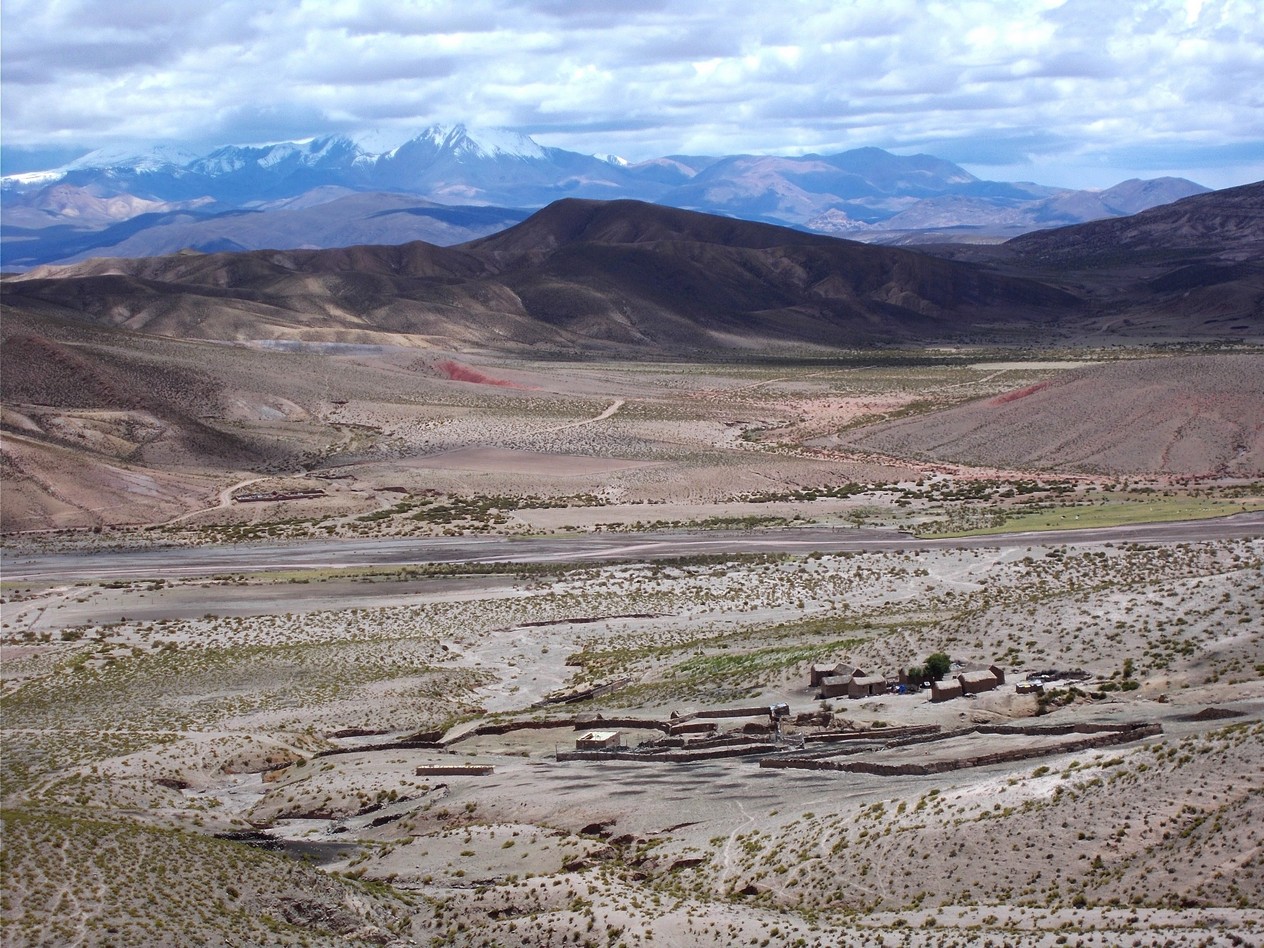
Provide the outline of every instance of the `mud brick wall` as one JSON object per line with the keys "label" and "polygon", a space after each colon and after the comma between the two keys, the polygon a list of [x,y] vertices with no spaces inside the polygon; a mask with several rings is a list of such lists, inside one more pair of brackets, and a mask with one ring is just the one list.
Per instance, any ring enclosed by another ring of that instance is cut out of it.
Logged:
{"label": "mud brick wall", "polygon": [[[1080,739],[1061,743],[1051,747],[1028,747],[993,753],[925,763],[888,764],[877,761],[842,761],[822,759],[783,757],[761,761],[761,767],[788,769],[831,770],[886,775],[904,775],[921,776],[1048,756],[1131,742],[1162,733],[1162,726],[1153,722],[1122,726],[1092,726],[1092,733]],[[1015,728],[1008,732],[1039,736],[1062,733],[1078,733],[1074,726],[1046,728],[1036,726],[1029,728]],[[999,733],[994,729],[989,733]]]}
{"label": "mud brick wall", "polygon": [[422,765],[415,768],[415,776],[438,776],[465,775],[482,776],[494,774],[494,766],[490,765]]}
{"label": "mud brick wall", "polygon": [[1126,724],[1098,723],[1085,723],[1058,725],[978,725],[973,729],[980,733],[1020,734],[1032,736],[1041,735],[1062,735],[1075,733],[1090,734],[1104,733],[1143,728],[1155,726],[1147,722],[1135,722]]}
{"label": "mud brick wall", "polygon": [[573,730],[612,730],[625,729],[658,730],[668,734],[671,725],[664,722],[650,719],[634,718],[625,718],[583,717],[575,721]]}
{"label": "mud brick wall", "polygon": [[767,718],[769,714],[768,705],[735,709],[711,709],[694,712],[689,716],[697,718],[728,718],[761,717]]}
{"label": "mud brick wall", "polygon": [[442,750],[447,746],[442,743],[406,739],[395,741],[356,746],[334,748],[320,751],[314,754],[311,759],[317,759],[326,757],[359,753],[406,749]]}
{"label": "mud brick wall", "polygon": [[[574,718],[531,721],[517,721],[494,724],[481,725],[454,738],[443,740],[443,746],[449,746],[478,736],[491,735],[502,735],[521,730],[559,728],[575,729],[576,723]],[[589,728],[595,725],[590,723],[584,727]],[[603,726],[605,722],[597,722]]]}
{"label": "mud brick wall", "polygon": [[744,756],[772,752],[775,748],[772,744],[760,743],[758,744],[744,744],[695,750],[681,750],[662,753],[647,753],[631,751],[559,751],[556,758],[560,762],[577,760],[598,761],[631,761],[650,764],[677,763]]}
{"label": "mud brick wall", "polygon": [[804,735],[808,743],[823,742],[836,742],[858,740],[884,742],[906,738],[921,738],[927,735],[937,734],[943,730],[939,724],[890,728],[872,729],[862,731],[828,732]]}
{"label": "mud brick wall", "polygon": [[712,732],[716,729],[717,725],[712,722],[706,721],[689,721],[674,724],[669,727],[668,733],[672,735],[681,734],[706,733]]}

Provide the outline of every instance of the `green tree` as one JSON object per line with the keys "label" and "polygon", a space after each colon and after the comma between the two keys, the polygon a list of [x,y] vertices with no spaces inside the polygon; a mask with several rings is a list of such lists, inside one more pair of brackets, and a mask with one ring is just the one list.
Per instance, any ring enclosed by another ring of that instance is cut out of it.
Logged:
{"label": "green tree", "polygon": [[948,655],[942,652],[937,652],[932,654],[926,659],[925,666],[926,672],[936,681],[941,681],[951,668],[951,660]]}

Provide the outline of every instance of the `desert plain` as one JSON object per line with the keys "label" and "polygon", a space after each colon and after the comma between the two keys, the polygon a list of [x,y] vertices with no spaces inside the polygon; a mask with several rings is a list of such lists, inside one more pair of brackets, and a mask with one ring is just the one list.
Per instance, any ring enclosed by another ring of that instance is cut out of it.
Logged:
{"label": "desert plain", "polygon": [[[1264,485],[1264,357],[1248,346],[1068,346],[1038,351],[960,347],[743,357],[716,362],[533,359],[371,342],[213,343],[151,337],[117,352],[81,326],[70,341],[16,336],[6,340],[3,657],[4,944],[897,945],[1246,945],[1264,940]],[[1005,681],[987,692],[940,701],[897,677],[937,652],[952,659],[952,675],[997,665]],[[82,390],[109,391],[112,407],[56,402],[21,360],[39,350]],[[821,697],[812,666],[841,664],[891,681],[874,695]],[[164,391],[163,412],[128,391],[141,380]],[[576,755],[577,741],[595,732],[619,747]]]}

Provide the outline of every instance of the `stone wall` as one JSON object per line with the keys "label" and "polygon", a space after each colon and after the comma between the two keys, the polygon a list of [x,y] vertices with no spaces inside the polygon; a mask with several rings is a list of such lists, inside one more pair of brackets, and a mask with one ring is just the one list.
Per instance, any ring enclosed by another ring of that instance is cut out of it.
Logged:
{"label": "stone wall", "polygon": [[452,765],[426,765],[418,766],[415,770],[415,776],[444,776],[463,775],[484,776],[494,774],[494,767],[490,765],[475,765],[456,764]]}
{"label": "stone wall", "polygon": [[607,718],[599,717],[581,717],[575,721],[574,730],[610,729],[657,730],[667,734],[671,726],[665,722],[651,719],[635,718]]}
{"label": "stone wall", "polygon": [[649,764],[668,763],[682,763],[771,753],[776,749],[775,745],[760,742],[735,744],[717,747],[713,745],[695,750],[687,748],[660,753],[649,753],[631,750],[611,751],[559,751],[556,758],[560,762],[579,760],[592,761],[630,761]]}
{"label": "stone wall", "polygon": [[[1052,746],[1016,748],[1012,750],[924,763],[885,763],[878,761],[842,761],[827,759],[785,757],[771,758],[761,761],[760,767],[791,769],[826,770],[865,773],[877,775],[928,775],[1048,756],[1131,742],[1162,733],[1162,726],[1156,723],[1136,723],[1127,725],[1086,725],[1042,727],[1036,726],[982,726],[976,730],[982,733],[1015,733],[1037,736],[1083,733],[1084,737]],[[961,736],[962,732],[950,732],[946,737]]]}
{"label": "stone wall", "polygon": [[[696,718],[728,718],[759,717],[768,718],[770,709],[767,705],[743,708],[731,709],[709,709],[690,713],[687,717]],[[680,715],[677,720],[684,719],[687,715]]]}
{"label": "stone wall", "polygon": [[916,738],[926,735],[938,734],[942,729],[940,725],[917,725],[910,726],[850,731],[824,732],[806,735],[805,738],[808,743],[854,741],[858,740],[887,742],[906,737]]}
{"label": "stone wall", "polygon": [[[481,725],[450,739],[445,739],[442,743],[445,747],[480,736],[491,735],[502,735],[516,731],[523,730],[560,728],[577,729],[579,726],[574,718],[539,720],[513,721],[496,724]],[[590,729],[595,725],[591,722],[581,726],[585,729]],[[607,722],[598,722],[602,728],[607,726]]]}
{"label": "stone wall", "polygon": [[311,759],[359,753],[406,749],[441,750],[445,748],[446,744],[429,741],[403,739],[394,741],[365,745],[333,748],[320,751],[314,754]]}

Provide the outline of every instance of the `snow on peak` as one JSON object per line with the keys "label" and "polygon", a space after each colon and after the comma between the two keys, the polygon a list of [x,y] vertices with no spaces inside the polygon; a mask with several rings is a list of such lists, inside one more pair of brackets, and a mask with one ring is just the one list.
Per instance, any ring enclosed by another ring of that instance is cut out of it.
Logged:
{"label": "snow on peak", "polygon": [[596,159],[619,167],[629,167],[631,162],[620,156],[612,154],[597,153],[592,156]]}
{"label": "snow on peak", "polygon": [[528,136],[503,128],[471,128],[461,123],[451,126],[433,125],[425,130],[417,139],[429,141],[443,150],[451,152],[459,157],[467,155],[479,158],[496,158],[505,157],[525,159],[539,159],[547,157],[545,150]]}
{"label": "snow on peak", "polygon": [[354,135],[353,140],[364,156],[378,157],[393,154],[404,143],[405,139],[398,131],[383,129],[372,129]]}
{"label": "snow on peak", "polygon": [[321,138],[309,138],[297,141],[270,142],[265,144],[223,146],[190,166],[196,172],[213,175],[234,173],[250,165],[268,169],[288,163],[296,163],[313,168],[329,161],[356,160],[364,154],[356,143],[344,136],[329,136]]}
{"label": "snow on peak", "polygon": [[334,156],[341,152],[349,152],[359,155],[364,150],[353,140],[343,135],[332,135],[324,138],[314,139],[307,149],[309,160],[320,160]]}
{"label": "snow on peak", "polygon": [[139,151],[133,146],[117,146],[98,149],[64,166],[63,170],[68,171],[94,169],[123,168],[139,172],[154,172],[173,168],[184,168],[196,161],[200,156],[182,147],[174,144],[159,144]]}
{"label": "snow on peak", "polygon": [[58,170],[19,173],[6,175],[1,179],[4,186],[23,187],[32,187],[38,185],[47,185],[62,179],[65,175],[65,171]]}
{"label": "snow on peak", "polygon": [[258,159],[258,166],[265,168],[270,168],[285,161],[301,151],[302,146],[295,143],[284,143],[275,145],[268,149],[266,153]]}

